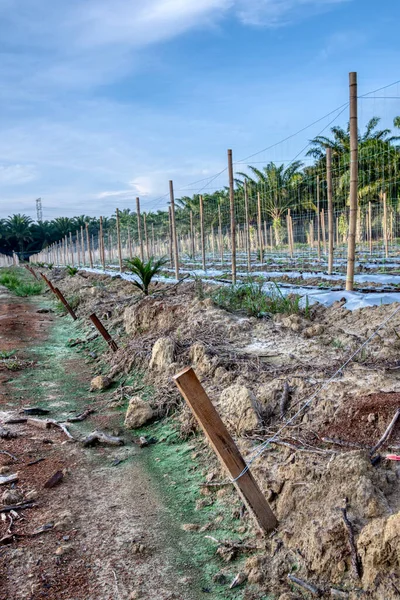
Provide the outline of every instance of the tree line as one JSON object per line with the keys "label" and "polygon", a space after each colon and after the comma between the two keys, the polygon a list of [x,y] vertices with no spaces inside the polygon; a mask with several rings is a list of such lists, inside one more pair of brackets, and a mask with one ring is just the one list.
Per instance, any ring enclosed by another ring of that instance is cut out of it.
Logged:
{"label": "tree line", "polygon": [[[331,136],[318,136],[311,140],[307,155],[314,163],[307,165],[297,160],[287,165],[270,162],[261,168],[249,165],[247,172],[238,173],[235,182],[236,215],[238,222],[244,223],[244,205],[245,183],[247,188],[250,224],[257,223],[257,198],[259,193],[264,219],[268,220],[277,231],[281,225],[282,218],[289,208],[295,216],[316,214],[317,185],[320,199],[320,208],[325,208],[327,204],[326,165],[326,148],[332,149],[333,199],[336,208],[345,208],[348,203],[350,162],[350,139],[349,128],[331,127]],[[364,131],[359,133],[359,203],[362,207],[370,202],[374,204],[382,201],[382,193],[386,192],[388,199],[397,206],[400,202],[400,136],[393,133],[391,129],[379,129],[380,118],[374,116],[367,124]],[[0,221],[0,251],[7,253],[15,251],[21,254],[35,253],[70,234],[74,235],[88,224],[90,234],[97,234],[99,230],[99,219],[82,215],[74,218],[60,217],[50,221],[35,222],[26,215],[17,214]],[[205,228],[209,231],[221,224],[223,228],[229,228],[230,208],[229,190],[227,186],[210,194],[203,194]],[[191,215],[195,228],[199,230],[200,194],[176,198],[176,222],[178,233],[187,234]],[[143,213],[147,234],[162,237],[169,235],[169,217],[167,209]],[[134,238],[138,233],[136,213],[127,208],[119,212],[122,235],[126,238],[128,230]],[[103,217],[103,229],[106,235],[115,234],[116,218],[115,214],[110,217]],[[400,129],[400,117],[395,117],[392,124],[395,130]]]}

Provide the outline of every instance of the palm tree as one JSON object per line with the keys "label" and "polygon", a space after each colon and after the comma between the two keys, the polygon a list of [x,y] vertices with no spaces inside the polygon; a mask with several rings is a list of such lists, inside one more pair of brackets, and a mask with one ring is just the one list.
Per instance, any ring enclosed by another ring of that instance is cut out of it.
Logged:
{"label": "palm tree", "polygon": [[300,161],[294,161],[286,168],[284,164],[278,165],[272,162],[268,163],[262,170],[252,166],[248,166],[255,178],[250,177],[247,173],[237,173],[242,177],[247,180],[251,197],[251,192],[260,192],[264,208],[266,212],[272,220],[275,236],[276,244],[280,246],[282,239],[282,230],[281,219],[284,213],[290,208],[296,205],[298,201],[298,189],[304,176],[300,170],[304,164]]}
{"label": "palm tree", "polygon": [[32,230],[31,226],[33,222],[31,218],[25,215],[18,214],[8,217],[5,223],[6,227],[7,237],[10,238],[15,239],[19,247],[19,251],[22,255],[25,243],[32,240]]}
{"label": "palm tree", "polygon": [[149,292],[149,286],[153,277],[161,271],[163,266],[169,261],[164,257],[156,260],[152,257],[149,258],[148,262],[144,262],[138,257],[134,257],[131,259],[127,259],[124,261],[128,269],[139,278],[139,281],[133,281],[133,284],[137,287],[147,296]]}

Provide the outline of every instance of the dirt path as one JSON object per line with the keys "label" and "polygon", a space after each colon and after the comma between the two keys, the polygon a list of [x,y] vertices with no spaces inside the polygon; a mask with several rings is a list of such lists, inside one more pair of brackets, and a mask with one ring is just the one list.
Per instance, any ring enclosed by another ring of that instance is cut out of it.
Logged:
{"label": "dirt path", "polygon": [[[6,425],[17,437],[8,440],[0,439],[0,449],[15,455],[17,461],[4,454],[0,454],[0,466],[7,474],[18,472],[19,480],[14,491],[18,501],[18,492],[35,503],[33,508],[18,512],[20,518],[0,520],[0,538],[10,530],[14,536],[11,542],[0,546],[0,600],[55,599],[79,600],[174,599],[194,600],[204,597],[198,575],[189,568],[181,570],[177,565],[182,562],[179,548],[175,547],[179,534],[170,530],[175,526],[168,521],[168,514],[143,467],[139,449],[131,445],[116,449],[84,449],[80,444],[67,442],[65,435],[56,429],[38,429],[26,424]],[[35,365],[20,371],[11,371],[2,365],[0,369],[0,422],[23,406],[40,404],[49,408],[54,419],[96,400],[88,392],[88,384],[92,375],[89,365],[60,339],[60,327],[64,336],[73,334],[73,325],[49,313],[38,313],[38,303],[13,299],[8,293],[0,291],[0,352],[16,350],[17,361],[35,361]],[[45,489],[44,484],[58,469],[64,472],[63,482],[51,489]],[[49,529],[41,534],[36,531],[46,524]],[[0,494],[7,488],[12,491],[9,485],[0,487]],[[114,465],[117,459],[123,459],[122,464]]]}

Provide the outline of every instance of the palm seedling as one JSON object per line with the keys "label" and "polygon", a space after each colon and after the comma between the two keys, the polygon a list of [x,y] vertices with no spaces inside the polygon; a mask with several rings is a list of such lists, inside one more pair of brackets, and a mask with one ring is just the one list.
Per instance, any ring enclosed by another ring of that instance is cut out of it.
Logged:
{"label": "palm seedling", "polygon": [[124,261],[128,270],[132,273],[137,276],[138,280],[133,281],[133,284],[137,287],[147,296],[149,293],[149,286],[153,277],[159,273],[160,273],[163,267],[167,262],[167,258],[163,257],[157,260],[152,257],[151,256],[147,262],[142,261],[139,257],[134,257],[131,259],[127,259]]}

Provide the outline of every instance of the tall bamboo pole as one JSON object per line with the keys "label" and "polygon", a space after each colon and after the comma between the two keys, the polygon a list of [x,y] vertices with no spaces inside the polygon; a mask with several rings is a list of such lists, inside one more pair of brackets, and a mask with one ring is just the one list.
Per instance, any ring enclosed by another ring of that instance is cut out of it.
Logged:
{"label": "tall bamboo pole", "polygon": [[103,218],[104,217],[100,216],[99,223],[99,232],[100,252],[100,257],[103,268],[104,271],[105,269],[105,253],[104,244],[103,223]]}
{"label": "tall bamboo pole", "polygon": [[319,175],[317,175],[317,216],[318,214],[317,223],[317,240],[318,260],[322,259],[321,258],[321,230],[319,217],[320,213],[320,184]]}
{"label": "tall bamboo pole", "polygon": [[350,212],[349,223],[348,246],[346,290],[351,292],[354,287],[355,255],[355,243],[357,223],[358,189],[358,118],[357,95],[357,73],[352,71],[349,75],[350,97]]}
{"label": "tall bamboo pole", "polygon": [[195,248],[194,231],[193,216],[193,212],[194,211],[190,210],[190,244],[192,260],[195,260]]}
{"label": "tall bamboo pole", "polygon": [[244,181],[244,191],[245,213],[245,236],[247,259],[247,269],[249,273],[251,270],[251,259],[250,236],[249,212],[248,197],[247,180],[246,178]]}
{"label": "tall bamboo pole", "polygon": [[231,235],[232,278],[232,284],[235,285],[236,283],[236,233],[235,210],[234,185],[233,169],[232,154],[232,150],[228,148],[228,166],[229,182],[230,204],[230,213]]}
{"label": "tall bamboo pole", "polygon": [[117,236],[117,240],[118,254],[120,271],[121,273],[122,271],[123,264],[122,259],[122,249],[121,240],[120,221],[119,210],[117,207],[116,212],[116,220]]}
{"label": "tall bamboo pole", "polygon": [[175,215],[174,192],[173,186],[173,182],[171,179],[169,182],[170,201],[171,213],[172,239],[173,243],[174,260],[175,266],[175,276],[178,281],[179,279],[179,256],[177,235],[176,228]]}
{"label": "tall bamboo pole", "polygon": [[143,263],[144,260],[144,252],[143,248],[142,231],[141,227],[140,206],[140,200],[137,196],[136,201],[137,222],[138,230],[138,241],[140,253],[140,258]]}
{"label": "tall bamboo pole", "polygon": [[332,274],[333,266],[334,236],[334,232],[333,215],[333,206],[332,183],[332,177],[331,148],[328,147],[326,150],[326,165],[327,187],[328,209],[328,274]]}
{"label": "tall bamboo pole", "polygon": [[147,260],[151,259],[150,258],[149,241],[147,225],[147,216],[145,211],[143,214],[144,235],[145,240],[146,252]]}
{"label": "tall bamboo pole", "polygon": [[388,252],[388,231],[387,210],[387,196],[385,191],[383,194],[383,228],[384,240],[385,254],[385,258],[388,258],[389,253]]}
{"label": "tall bamboo pole", "polygon": [[218,207],[219,225],[218,229],[219,237],[219,246],[220,250],[221,266],[223,265],[224,259],[224,247],[222,229],[222,223],[221,206],[219,201]]}
{"label": "tall bamboo pole", "polygon": [[201,195],[199,196],[200,218],[200,227],[201,245],[202,267],[204,271],[206,270],[206,266],[205,243],[204,220],[204,213],[203,196]]}
{"label": "tall bamboo pole", "polygon": [[260,263],[263,263],[263,257],[264,257],[262,233],[262,226],[261,203],[261,199],[260,192],[258,192],[257,195],[257,225],[258,239],[259,257]]}
{"label": "tall bamboo pole", "polygon": [[371,202],[369,202],[368,209],[368,230],[369,246],[369,250],[371,256],[372,254],[372,209]]}
{"label": "tall bamboo pole", "polygon": [[86,260],[85,252],[84,235],[84,230],[82,225],[80,229],[81,240],[82,256],[83,266],[85,266]]}
{"label": "tall bamboo pole", "polygon": [[91,248],[89,230],[88,223],[86,223],[85,226],[86,232],[86,236],[87,248],[89,259],[90,268],[94,269],[93,268],[93,260]]}

